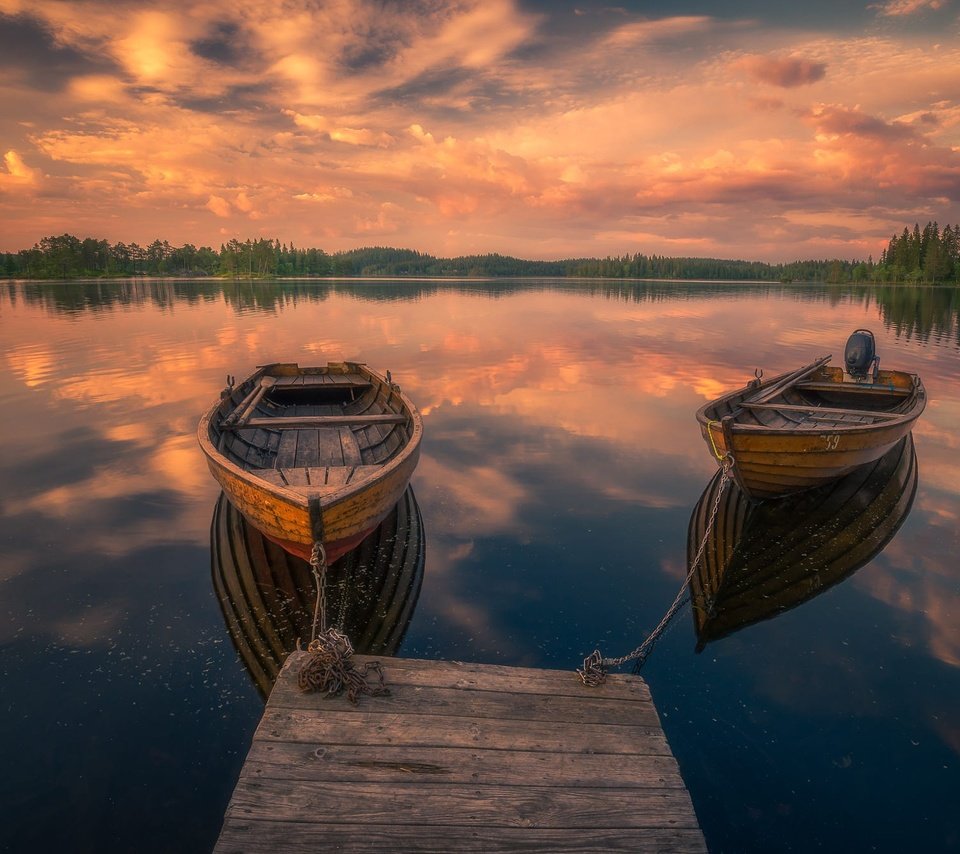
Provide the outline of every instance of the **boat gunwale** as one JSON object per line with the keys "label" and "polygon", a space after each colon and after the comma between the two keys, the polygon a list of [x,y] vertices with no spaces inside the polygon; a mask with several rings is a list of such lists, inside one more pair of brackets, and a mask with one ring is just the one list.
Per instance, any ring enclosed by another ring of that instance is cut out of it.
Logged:
{"label": "boat gunwale", "polygon": [[[210,437],[210,428],[214,417],[222,403],[222,399],[213,404],[202,416],[197,428],[199,444],[209,463],[223,468],[250,486],[280,497],[306,512],[311,502],[319,501],[322,508],[332,507],[351,498],[385,477],[404,464],[410,456],[419,451],[423,433],[422,415],[412,402],[402,391],[364,363],[348,361],[328,362],[325,367],[338,366],[349,367],[370,378],[375,386],[389,388],[398,396],[412,424],[411,436],[397,455],[378,465],[379,473],[362,479],[331,492],[311,489],[293,489],[275,484],[255,474],[258,469],[245,469],[228,459],[213,443]],[[254,382],[268,373],[270,369],[282,366],[304,372],[298,363],[278,362],[260,366],[238,385]]]}
{"label": "boat gunwale", "polygon": [[[720,425],[722,418],[707,418],[707,410],[725,404],[732,406],[729,415],[734,417],[733,432],[745,431],[753,435],[800,435],[804,437],[841,433],[845,435],[854,435],[858,433],[875,433],[887,428],[899,427],[905,422],[915,420],[924,410],[927,402],[925,389],[919,375],[903,371],[890,371],[886,374],[910,379],[912,385],[907,398],[912,404],[904,412],[894,413],[882,409],[874,411],[893,416],[885,418],[882,422],[866,423],[843,423],[833,422],[803,430],[798,432],[794,425],[774,426],[758,424],[745,424],[736,420],[737,415],[742,409],[734,400],[756,390],[762,390],[763,386],[757,387],[751,383],[705,403],[697,410],[696,418],[702,429],[709,430],[709,423]],[[768,387],[790,375],[794,371],[788,371],[773,378],[764,385]],[[849,383],[849,386],[869,387],[874,385]],[[837,391],[842,390],[843,383],[836,383]],[[812,404],[809,409],[814,412],[818,407]],[[872,411],[863,409],[864,415],[870,415]],[[886,383],[876,385],[886,387]],[[777,404],[770,404],[773,409]]]}

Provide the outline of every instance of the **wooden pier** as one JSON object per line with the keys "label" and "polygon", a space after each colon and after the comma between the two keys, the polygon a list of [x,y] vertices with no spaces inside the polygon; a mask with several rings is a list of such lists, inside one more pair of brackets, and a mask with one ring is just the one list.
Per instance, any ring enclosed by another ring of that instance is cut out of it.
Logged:
{"label": "wooden pier", "polygon": [[304,652],[290,655],[273,689],[226,814],[215,854],[238,852],[379,851],[456,852],[556,851],[707,852],[696,816],[643,679],[637,676],[611,675],[601,687],[586,688],[573,672],[416,660],[381,658],[390,696],[363,696],[356,707],[343,696],[332,698],[299,692],[296,683],[298,663]]}

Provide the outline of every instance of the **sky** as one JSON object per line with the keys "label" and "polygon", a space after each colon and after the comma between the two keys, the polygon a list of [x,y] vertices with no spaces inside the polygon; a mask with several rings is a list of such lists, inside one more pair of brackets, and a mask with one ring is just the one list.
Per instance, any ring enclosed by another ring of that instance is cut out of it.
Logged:
{"label": "sky", "polygon": [[533,0],[185,0],[176,4],[134,0],[0,0],[0,251],[15,251],[56,233],[126,242],[210,245],[262,237],[333,252],[364,246],[398,246],[447,257],[492,252],[542,259],[643,253],[776,261],[816,258],[877,259],[891,236],[916,222],[960,223],[960,0],[789,0],[600,3]]}

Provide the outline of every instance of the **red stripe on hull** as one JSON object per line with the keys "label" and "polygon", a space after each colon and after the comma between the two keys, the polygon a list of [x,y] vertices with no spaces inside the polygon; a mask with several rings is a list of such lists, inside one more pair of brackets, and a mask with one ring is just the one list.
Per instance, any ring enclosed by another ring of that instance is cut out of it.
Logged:
{"label": "red stripe on hull", "polygon": [[[381,520],[377,520],[373,525],[353,537],[345,538],[324,544],[328,566],[345,554],[358,546],[374,531]],[[278,545],[290,554],[309,562],[311,557],[312,546],[275,537],[260,531],[266,538]]]}

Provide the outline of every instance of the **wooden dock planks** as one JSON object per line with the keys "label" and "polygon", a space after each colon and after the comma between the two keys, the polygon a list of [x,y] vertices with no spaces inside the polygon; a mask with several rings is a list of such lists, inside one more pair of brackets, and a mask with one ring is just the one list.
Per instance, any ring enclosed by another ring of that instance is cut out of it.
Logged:
{"label": "wooden dock planks", "polygon": [[611,675],[603,686],[587,689],[573,672],[390,658],[381,659],[391,696],[365,697],[354,707],[345,697],[327,698],[298,691],[295,678],[302,653],[292,653],[278,677],[232,797],[215,851],[219,854],[238,852],[374,851],[497,852],[524,850],[706,852],[702,833],[644,681],[638,676]]}

